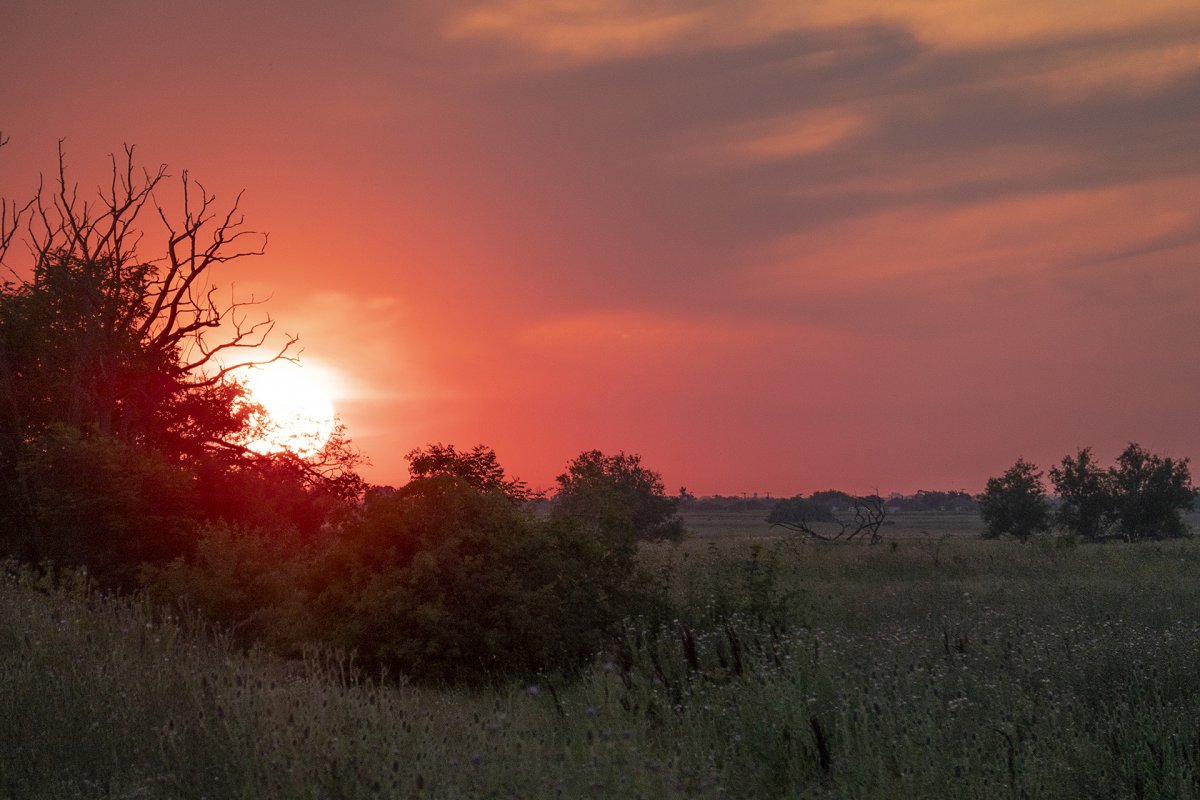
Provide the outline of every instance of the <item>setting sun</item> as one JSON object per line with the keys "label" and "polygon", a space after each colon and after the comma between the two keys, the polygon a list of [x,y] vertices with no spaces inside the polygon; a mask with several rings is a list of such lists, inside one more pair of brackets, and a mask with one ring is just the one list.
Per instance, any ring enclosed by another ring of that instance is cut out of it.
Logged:
{"label": "setting sun", "polygon": [[302,457],[308,457],[320,451],[333,432],[335,425],[335,411],[329,390],[322,378],[320,371],[284,361],[278,361],[247,370],[242,379],[252,401],[262,406],[266,413],[261,434],[250,443],[250,448],[260,453],[270,453],[288,450]]}

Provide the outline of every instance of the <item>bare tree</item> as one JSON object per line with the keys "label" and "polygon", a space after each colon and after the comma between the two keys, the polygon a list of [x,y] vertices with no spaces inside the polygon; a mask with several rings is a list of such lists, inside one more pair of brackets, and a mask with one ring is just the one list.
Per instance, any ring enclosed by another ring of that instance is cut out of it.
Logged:
{"label": "bare tree", "polygon": [[853,498],[852,507],[853,516],[852,520],[836,519],[832,521],[811,519],[804,513],[802,505],[796,506],[799,512],[788,517],[773,514],[768,520],[773,527],[778,526],[818,541],[864,541],[871,544],[876,544],[883,540],[881,529],[885,524],[888,514],[885,500],[876,493]]}
{"label": "bare tree", "polygon": [[[161,200],[170,178],[165,164],[153,169],[137,168],[132,145],[111,156],[111,177],[91,195],[85,196],[69,177],[62,141],[58,142],[57,170],[49,182],[43,178],[27,204],[5,200],[0,207],[0,265],[9,275],[0,292],[6,312],[0,320],[0,387],[9,400],[24,394],[26,407],[6,421],[19,441],[37,424],[38,395],[56,405],[57,420],[132,441],[162,445],[162,439],[252,459],[264,457],[245,447],[252,436],[244,391],[236,379],[237,370],[278,360],[297,361],[297,335],[277,333],[277,325],[257,297],[238,298],[232,286],[220,287],[213,278],[232,262],[264,254],[268,236],[248,228],[240,208],[240,192],[227,207],[185,170],[180,174],[178,197]],[[341,427],[324,453],[300,462],[312,478],[325,478],[344,472],[361,459],[349,449]],[[29,364],[52,350],[56,374],[40,379]],[[157,229],[161,239],[152,245],[146,241],[146,228]],[[13,259],[23,239],[28,256],[17,265]],[[44,345],[40,354],[28,355],[36,339]],[[38,389],[37,381],[56,381]]]}
{"label": "bare tree", "polygon": [[[224,212],[216,206],[217,198],[184,170],[181,175],[181,218],[173,222],[155,194],[169,176],[165,164],[152,171],[135,169],[134,146],[125,145],[122,157],[111,155],[111,179],[108,187],[99,187],[96,200],[81,199],[77,184],[67,181],[65,153],[59,141],[57,173],[49,190],[43,182],[25,207],[7,202],[3,230],[0,234],[0,263],[15,277],[20,277],[5,258],[23,217],[32,268],[67,259],[103,265],[109,279],[105,286],[127,286],[131,279],[141,279],[139,303],[118,311],[115,324],[134,325],[148,352],[182,356],[181,368],[192,386],[213,385],[234,370],[283,358],[291,359],[298,338],[290,334],[268,357],[223,360],[232,351],[259,350],[276,328],[276,322],[266,313],[251,322],[246,311],[263,303],[256,299],[225,298],[211,280],[212,267],[264,253],[268,235],[247,229],[240,208],[241,192]],[[139,218],[148,204],[157,215],[166,234],[165,255],[145,260],[137,251],[144,237]],[[219,330],[219,340],[213,341],[209,335]]]}

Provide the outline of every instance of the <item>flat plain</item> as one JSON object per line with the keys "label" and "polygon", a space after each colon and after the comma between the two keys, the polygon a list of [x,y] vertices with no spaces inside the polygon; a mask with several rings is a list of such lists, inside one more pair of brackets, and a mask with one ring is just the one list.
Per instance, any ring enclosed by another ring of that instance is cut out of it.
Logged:
{"label": "flat plain", "polygon": [[[891,512],[883,528],[885,538],[895,541],[910,541],[918,539],[939,539],[945,535],[979,537],[984,527],[980,514],[973,512]],[[734,537],[777,538],[788,535],[784,529],[766,523],[767,510],[748,510],[718,511],[696,510],[682,512],[690,538],[704,540]]]}
{"label": "flat plain", "polygon": [[0,585],[0,753],[0,795],[13,798],[575,797],[718,798],[1184,798],[1200,796],[1200,545],[1195,541],[1081,546],[1049,536],[1028,544],[980,540],[970,519],[899,515],[880,546],[811,543],[775,534],[756,513],[738,516],[689,517],[694,536],[683,544],[643,547],[642,567],[670,601],[666,618],[629,621],[622,637],[578,675],[534,675],[484,688],[421,687],[361,672],[348,654],[314,653],[298,660],[238,649],[198,620],[170,616],[138,599],[108,597],[70,583],[55,585],[12,567]]}

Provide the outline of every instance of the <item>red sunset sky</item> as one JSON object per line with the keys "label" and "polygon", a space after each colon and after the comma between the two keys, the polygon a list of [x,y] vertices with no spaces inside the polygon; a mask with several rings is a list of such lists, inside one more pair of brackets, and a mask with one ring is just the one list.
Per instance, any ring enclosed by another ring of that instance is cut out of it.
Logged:
{"label": "red sunset sky", "polygon": [[405,451],[430,442],[492,445],[510,471],[543,488],[582,449],[636,451],[669,485],[709,493],[979,488],[1021,455],[1045,466],[1086,444],[1108,461],[1131,439],[1167,455],[1200,457],[1200,7],[1194,0],[976,0],[504,1],[315,3],[11,0],[0,4],[0,128],[12,141],[0,154],[0,197],[28,198],[64,137],[69,166],[86,188],[105,170],[107,154],[135,142],[142,163],[187,170],[226,201],[242,189],[248,222],[271,235],[268,253],[228,274],[245,293],[274,294],[269,308],[285,329],[301,333],[305,359],[335,375],[335,401],[354,441],[373,460],[369,480],[402,483]]}

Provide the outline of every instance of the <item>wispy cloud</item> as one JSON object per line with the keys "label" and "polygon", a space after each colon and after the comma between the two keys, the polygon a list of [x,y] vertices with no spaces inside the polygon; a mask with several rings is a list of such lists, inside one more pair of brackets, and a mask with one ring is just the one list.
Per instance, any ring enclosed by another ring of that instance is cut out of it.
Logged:
{"label": "wispy cloud", "polygon": [[[309,357],[346,375],[346,413],[378,465],[426,439],[502,444],[520,475],[523,461],[559,465],[576,445],[653,450],[682,481],[696,465],[749,488],[763,475],[852,475],[855,446],[884,454],[891,475],[953,463],[972,477],[1031,437],[1061,454],[1074,443],[1122,442],[1144,430],[1175,432],[1180,450],[1200,447],[1188,398],[1200,391],[1196,370],[1200,175],[1200,7],[1192,0],[804,0],[470,0],[360,3],[334,14],[314,0],[297,0],[283,17],[264,6],[171,8],[129,0],[129,15],[19,0],[0,47],[0,101],[13,142],[0,156],[6,186],[29,186],[62,135],[82,162],[132,139],[226,191],[247,186],[250,219],[272,232],[272,248],[256,279],[279,290],[271,310],[303,334]],[[166,116],[154,110],[178,105],[181,85],[195,114]],[[812,443],[815,467],[796,465],[796,441]],[[139,48],[113,51],[135,19]]]}

